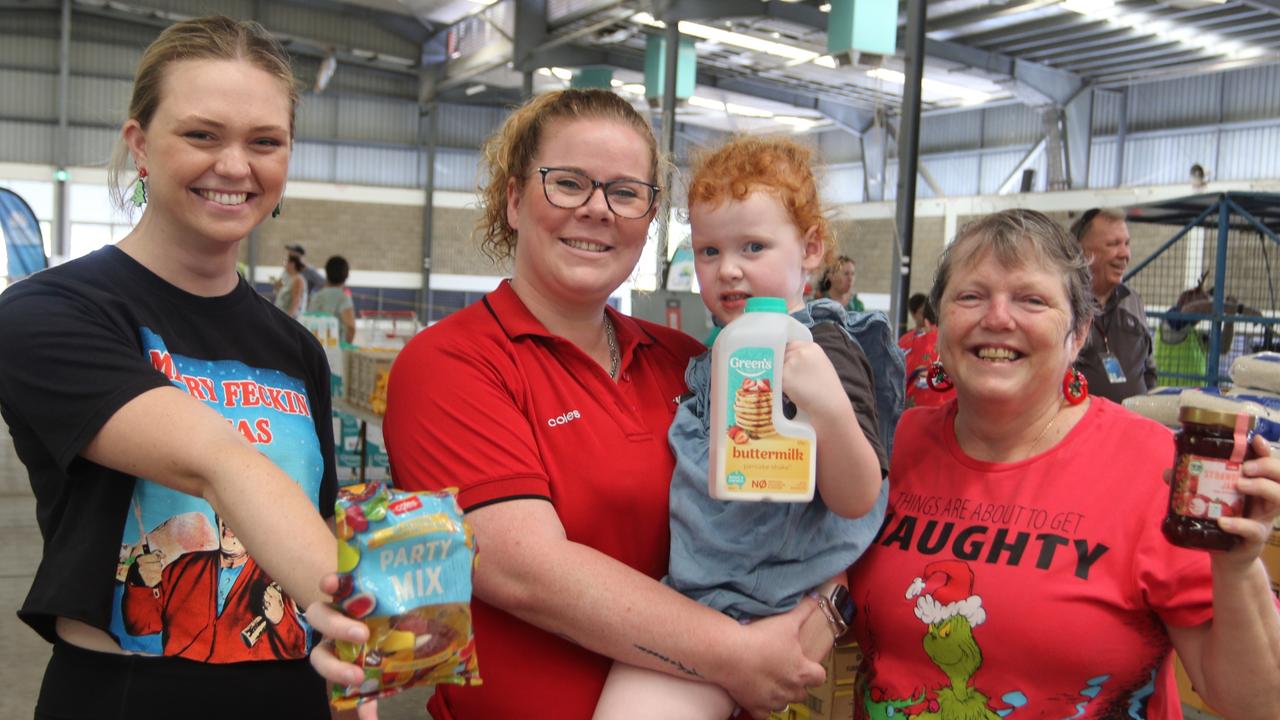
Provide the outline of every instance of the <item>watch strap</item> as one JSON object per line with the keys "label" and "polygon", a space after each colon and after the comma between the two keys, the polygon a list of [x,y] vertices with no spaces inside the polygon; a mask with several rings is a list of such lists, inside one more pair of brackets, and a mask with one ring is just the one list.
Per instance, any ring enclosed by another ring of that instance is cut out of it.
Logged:
{"label": "watch strap", "polygon": [[833,645],[837,643],[842,636],[848,631],[848,625],[841,615],[833,605],[830,599],[816,592],[810,594],[817,603],[820,609],[827,621],[834,635],[833,641]]}

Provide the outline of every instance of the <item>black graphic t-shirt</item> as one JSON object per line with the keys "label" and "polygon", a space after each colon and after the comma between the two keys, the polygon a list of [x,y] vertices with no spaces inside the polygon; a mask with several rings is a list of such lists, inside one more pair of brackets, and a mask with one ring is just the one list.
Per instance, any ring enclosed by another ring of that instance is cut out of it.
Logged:
{"label": "black graphic t-shirt", "polygon": [[[331,516],[336,489],[327,361],[316,339],[243,282],[225,296],[208,298],[191,295],[162,280],[113,245],[21,281],[0,296],[0,410],[8,424],[18,456],[29,469],[44,546],[43,557],[19,616],[52,642],[56,616],[72,617],[109,632],[125,650],[179,656],[208,663],[305,657],[310,637],[297,607],[257,565],[205,501],[90,463],[79,453],[118,409],[148,390],[171,384],[220,413],[244,438],[298,482],[324,516]],[[181,439],[184,428],[169,428]]]}
{"label": "black graphic t-shirt", "polygon": [[976,718],[1053,718],[1163,720],[1181,717],[1166,626],[1191,627],[1212,619],[1209,554],[1175,547],[1163,538],[1160,528],[1169,491],[1161,476],[1173,458],[1173,433],[1102,398],[1093,398],[1085,415],[1056,447],[1015,464],[982,462],[967,456],[956,443],[953,427],[956,404],[909,410],[901,417],[891,463],[889,509],[879,536],[849,571],[850,589],[858,608],[853,630],[864,654],[866,688],[858,708],[859,718],[886,718],[897,714]]}

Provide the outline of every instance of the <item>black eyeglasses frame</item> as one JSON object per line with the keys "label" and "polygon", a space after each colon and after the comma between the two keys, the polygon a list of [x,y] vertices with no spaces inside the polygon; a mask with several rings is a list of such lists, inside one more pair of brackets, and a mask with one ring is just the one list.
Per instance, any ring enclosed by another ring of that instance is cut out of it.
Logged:
{"label": "black eyeglasses frame", "polygon": [[[622,178],[604,182],[592,178],[577,170],[570,168],[544,166],[536,169],[540,175],[545,198],[552,206],[563,209],[576,209],[587,204],[597,189],[602,190],[606,204],[610,211],[620,218],[627,219],[637,219],[642,218],[652,210],[657,202],[661,190],[660,186],[639,180],[626,178]],[[546,183],[547,174],[552,171],[567,172],[578,176],[591,183],[591,190],[584,195],[581,203],[573,206],[562,206],[552,200]],[[614,208],[609,198],[609,188],[617,183],[635,183],[649,188],[652,192],[647,206],[639,215],[631,216],[620,213]]]}

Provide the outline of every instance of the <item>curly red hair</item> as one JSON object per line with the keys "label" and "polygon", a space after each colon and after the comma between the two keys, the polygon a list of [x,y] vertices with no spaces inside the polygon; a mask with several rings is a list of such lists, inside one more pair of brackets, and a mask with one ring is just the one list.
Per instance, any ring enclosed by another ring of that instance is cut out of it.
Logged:
{"label": "curly red hair", "polygon": [[811,163],[813,152],[807,147],[786,137],[739,137],[730,140],[715,150],[696,157],[688,192],[688,205],[706,203],[714,206],[730,200],[741,201],[754,191],[765,190],[772,192],[779,198],[797,228],[803,233],[816,226],[816,236],[824,246],[823,265],[829,265],[835,253],[835,242],[820,203],[817,179]]}

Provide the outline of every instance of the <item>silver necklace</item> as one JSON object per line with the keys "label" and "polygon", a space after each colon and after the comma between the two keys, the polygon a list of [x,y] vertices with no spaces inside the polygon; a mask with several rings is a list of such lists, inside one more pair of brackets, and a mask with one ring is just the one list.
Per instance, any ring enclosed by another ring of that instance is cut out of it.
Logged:
{"label": "silver necklace", "polygon": [[614,326],[607,312],[604,317],[606,338],[608,343],[610,362],[609,374],[611,378],[616,379],[618,373],[620,362],[620,353],[617,345]]}

